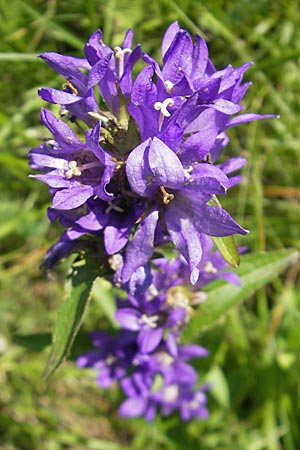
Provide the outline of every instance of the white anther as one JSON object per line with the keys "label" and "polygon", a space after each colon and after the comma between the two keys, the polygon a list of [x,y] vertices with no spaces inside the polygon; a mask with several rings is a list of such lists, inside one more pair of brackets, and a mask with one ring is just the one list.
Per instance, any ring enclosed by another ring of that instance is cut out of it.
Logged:
{"label": "white anther", "polygon": [[197,392],[194,397],[188,404],[190,408],[195,410],[196,409],[200,406],[198,405],[205,403],[206,398],[204,393],[202,392]]}
{"label": "white anther", "polygon": [[109,366],[116,362],[117,360],[117,358],[115,356],[111,355],[109,355],[105,360],[106,365]]}
{"label": "white anther", "polygon": [[205,266],[204,269],[205,272],[207,273],[216,274],[217,272],[217,270],[213,265],[211,261],[208,261]]}
{"label": "white anther", "polygon": [[174,83],[172,81],[168,80],[167,80],[164,82],[166,90],[167,93],[171,93],[172,90],[174,86]]}
{"label": "white anther", "polygon": [[57,142],[55,140],[51,139],[47,139],[45,142],[46,145],[51,147],[54,148],[59,146]]}
{"label": "white anther", "polygon": [[174,357],[173,357],[168,353],[164,351],[162,351],[157,353],[157,359],[158,363],[165,365],[171,365],[174,361]]}
{"label": "white anther", "polygon": [[128,48],[126,48],[122,49],[121,47],[117,46],[114,49],[116,59],[120,60],[119,61],[119,65],[118,72],[119,80],[122,76],[124,71],[124,59],[126,54],[128,54],[132,53],[132,50]]}
{"label": "white anther", "polygon": [[124,209],[116,205],[111,201],[108,201],[108,205],[110,205],[106,208],[105,213],[106,214],[110,213],[111,210],[114,210],[118,212],[124,212]]}
{"label": "white anther", "polygon": [[149,295],[147,297],[147,301],[149,301],[154,300],[152,299],[156,297],[160,294],[159,293],[155,286],[153,284],[149,286],[148,291]]}
{"label": "white anther", "polygon": [[122,255],[118,253],[118,254],[111,255],[108,260],[109,265],[113,271],[117,271],[118,270],[122,267],[123,261]]}
{"label": "white anther", "polygon": [[108,123],[109,121],[110,120],[106,117],[96,112],[91,111],[87,113],[89,114],[88,115],[96,120],[100,121],[104,123]]}
{"label": "white anther", "polygon": [[170,113],[167,109],[168,106],[170,106],[174,105],[174,102],[172,98],[167,98],[162,102],[156,102],[154,105],[154,109],[161,112],[160,113],[158,124],[158,127],[159,131],[161,130],[164,118],[166,117],[170,117],[171,114]]}
{"label": "white anther", "polygon": [[174,100],[171,98],[167,98],[162,102],[156,102],[154,105],[154,109],[160,111],[161,114],[165,117],[170,117],[171,114],[170,113],[167,109],[168,106],[173,106],[174,104]]}
{"label": "white anther", "polygon": [[130,48],[126,48],[122,49],[121,47],[117,46],[115,48],[114,46],[115,57],[119,59],[122,58],[124,58],[125,53],[130,54],[132,53],[132,50]]}
{"label": "white anther", "polygon": [[67,179],[71,179],[74,176],[81,176],[81,172],[77,166],[77,162],[74,160],[73,160],[69,162],[68,165],[70,169],[71,170],[66,171],[65,176]]}
{"label": "white anther", "polygon": [[192,179],[190,174],[193,170],[193,166],[189,166],[188,168],[184,169],[184,173],[185,179],[190,181],[191,183]]}
{"label": "white anther", "polygon": [[190,304],[189,299],[186,293],[186,291],[179,286],[174,286],[169,289],[167,293],[167,299],[166,301],[169,306],[173,308],[177,308],[181,307],[186,309],[188,312],[190,309]]}
{"label": "white anther", "polygon": [[164,400],[167,402],[174,402],[178,397],[179,392],[178,385],[174,385],[176,384],[168,386],[164,389],[163,394]]}
{"label": "white anther", "polygon": [[77,166],[77,161],[73,160],[68,163],[70,170],[66,171],[65,176],[67,179],[71,179],[74,176],[81,176],[82,172],[83,171],[94,167],[98,167],[99,165],[100,164],[96,161],[84,164],[80,166]]}
{"label": "white anther", "polygon": [[158,315],[148,316],[146,314],[142,314],[142,315],[139,320],[141,322],[139,323],[144,323],[150,327],[151,328],[156,328],[157,326],[157,322],[159,318]]}

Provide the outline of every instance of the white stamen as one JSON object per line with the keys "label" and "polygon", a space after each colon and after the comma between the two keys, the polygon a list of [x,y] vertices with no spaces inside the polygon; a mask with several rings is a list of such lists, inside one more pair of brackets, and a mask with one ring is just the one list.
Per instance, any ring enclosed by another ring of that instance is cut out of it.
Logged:
{"label": "white stamen", "polygon": [[146,314],[142,314],[142,315],[139,320],[141,322],[139,323],[144,323],[150,327],[151,328],[156,328],[157,326],[157,322],[159,318],[158,315],[148,316]]}
{"label": "white stamen", "polygon": [[171,98],[167,98],[162,102],[156,102],[154,105],[155,110],[156,110],[160,111],[163,116],[166,117],[170,117],[171,114],[170,113],[167,109],[168,106],[173,106],[174,104],[174,100]]}
{"label": "white stamen", "polygon": [[205,272],[208,273],[216,274],[217,272],[217,270],[213,265],[211,261],[208,261],[205,266],[204,269]]}
{"label": "white stamen", "polygon": [[115,361],[116,363],[117,358],[115,356],[111,355],[110,355],[105,359],[105,363],[109,366],[113,364]]}
{"label": "white stamen", "polygon": [[192,400],[188,403],[191,409],[195,409],[194,410],[198,408],[200,404],[204,404],[206,399],[205,395],[201,392],[197,392]]}
{"label": "white stamen", "polygon": [[164,351],[160,351],[162,352],[157,353],[157,359],[158,363],[166,365],[170,365],[174,362],[174,358],[168,353]]}
{"label": "white stamen", "polygon": [[166,80],[164,83],[166,88],[166,92],[169,93],[171,93],[172,88],[173,90],[174,84],[174,83],[169,80]]}
{"label": "white stamen", "polygon": [[122,264],[123,264],[123,260],[122,255],[118,253],[118,254],[111,255],[108,260],[109,266],[110,266],[112,270],[116,271],[121,268]]}
{"label": "white stamen", "polygon": [[93,118],[104,123],[108,123],[109,122],[109,118],[105,117],[105,116],[100,114],[96,112],[91,111],[87,113],[89,114],[88,115]]}
{"label": "white stamen", "polygon": [[184,169],[184,175],[186,179],[187,180],[191,181],[191,176],[190,174],[193,170],[193,166],[189,166],[188,168]]}
{"label": "white stamen", "polygon": [[151,301],[151,300],[159,295],[159,293],[155,286],[153,284],[151,285],[150,285],[148,289],[149,295],[147,297],[147,301]]}
{"label": "white stamen", "polygon": [[168,106],[173,106],[174,104],[174,100],[171,98],[167,98],[162,102],[155,102],[154,107],[155,110],[160,111],[159,122],[159,131],[160,131],[165,117],[169,117],[172,115],[171,114],[167,109]]}
{"label": "white stamen", "polygon": [[111,210],[114,210],[118,212],[124,212],[124,209],[116,205],[111,201],[108,201],[109,206],[106,208],[105,213],[106,214],[110,213]]}
{"label": "white stamen", "polygon": [[179,392],[178,385],[170,385],[164,389],[163,396],[165,401],[168,402],[174,402],[178,397]]}
{"label": "white stamen", "polygon": [[80,166],[77,166],[77,161],[73,160],[68,163],[70,170],[69,170],[65,172],[65,176],[67,179],[71,179],[74,176],[81,176],[82,172],[83,171],[88,169],[91,168],[99,166],[99,163],[95,161],[93,162],[87,163]]}
{"label": "white stamen", "polygon": [[74,160],[68,163],[70,170],[66,171],[65,176],[67,179],[71,179],[74,176],[81,176],[81,172],[77,166],[77,162]]}
{"label": "white stamen", "polygon": [[55,140],[51,139],[47,139],[45,142],[46,145],[51,147],[54,148],[59,146],[57,142]]}
{"label": "white stamen", "polygon": [[114,49],[115,54],[115,58],[119,60],[119,80],[122,76],[124,71],[124,59],[126,54],[128,54],[132,53],[132,50],[128,48],[126,48],[122,49],[121,47],[117,46]]}

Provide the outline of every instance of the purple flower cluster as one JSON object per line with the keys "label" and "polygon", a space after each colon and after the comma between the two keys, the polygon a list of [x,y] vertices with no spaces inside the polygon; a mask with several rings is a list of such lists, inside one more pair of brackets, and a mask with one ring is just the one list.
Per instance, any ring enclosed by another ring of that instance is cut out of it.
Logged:
{"label": "purple flower cluster", "polygon": [[[194,312],[193,306],[205,300],[205,294],[199,290],[199,285],[195,287],[187,283],[188,265],[182,258],[171,260],[161,258],[154,261],[152,282],[148,289],[134,296],[129,294],[126,300],[118,300],[115,318],[122,328],[115,337],[99,330],[90,334],[95,349],[81,356],[78,360],[79,367],[92,367],[98,371],[98,383],[101,388],[108,388],[115,381],[119,381],[126,398],[120,407],[120,414],[129,417],[143,415],[148,420],[152,420],[158,408],[161,414],[167,416],[178,410],[183,421],[193,417],[206,418],[208,414],[206,406],[206,397],[207,385],[198,386],[197,374],[195,370],[188,362],[191,358],[201,358],[208,355],[208,350],[198,345],[183,345],[180,341],[180,337]],[[201,285],[205,284],[205,274],[210,281],[221,276],[235,283],[240,282],[234,273],[223,271],[226,264],[218,252],[209,253],[201,269],[203,276]]]}
{"label": "purple flower cluster", "polygon": [[[154,246],[171,241],[189,263],[192,284],[200,278],[198,268],[203,252],[202,244],[203,236],[225,236],[237,233],[247,234],[222,207],[207,205],[213,196],[226,194],[227,190],[240,181],[240,176],[230,176],[247,162],[241,157],[233,158],[222,164],[214,164],[228,142],[226,130],[239,124],[267,117],[254,114],[245,114],[231,117],[242,110],[240,103],[249,85],[242,82],[244,73],[251,64],[247,63],[236,69],[229,66],[217,72],[208,56],[206,42],[199,36],[193,41],[188,33],[175,22],[167,30],[162,43],[163,61],[162,68],[138,46],[132,50],[132,30],[127,32],[122,46],[112,50],[102,42],[100,30],[94,33],[85,47],[85,60],[52,53],[43,53],[41,58],[67,80],[62,89],[42,88],[39,92],[42,100],[61,105],[61,115],[86,136],[78,136],[64,120],[58,119],[48,110],[42,110],[41,118],[52,137],[30,152],[31,167],[44,173],[34,176],[49,185],[52,201],[49,217],[51,221],[58,219],[68,229],[48,254],[49,261],[56,260],[56,252],[66,254],[79,238],[87,234],[97,234],[103,239],[105,254],[112,255],[122,252],[122,266],[118,272],[119,281],[126,284],[141,266],[147,266],[152,256]],[[132,68],[141,57],[145,65],[133,81]]]}
{"label": "purple flower cluster", "polygon": [[[206,43],[199,35],[194,39],[175,22],[166,31],[162,44],[162,65],[140,49],[140,45],[132,48],[133,32],[128,30],[121,46],[113,49],[104,44],[99,30],[92,35],[84,48],[85,58],[78,58],[52,53],[45,53],[39,56],[66,80],[61,89],[43,88],[39,90],[40,97],[47,102],[60,105],[60,119],[48,110],[42,109],[41,118],[50,135],[42,144],[30,151],[31,168],[40,171],[34,177],[48,184],[52,199],[48,214],[51,221],[59,220],[65,229],[59,240],[47,253],[45,265],[50,270],[62,257],[80,249],[93,248],[106,263],[108,269],[106,278],[128,292],[127,301],[117,300],[116,320],[122,328],[118,337],[95,331],[91,336],[96,350],[81,357],[78,362],[81,367],[92,366],[99,370],[99,386],[106,387],[118,379],[127,398],[119,410],[125,416],[143,415],[148,419],[153,418],[157,407],[167,416],[177,409],[185,421],[194,416],[207,417],[205,387],[196,387],[196,371],[187,363],[191,358],[205,356],[208,352],[200,346],[180,344],[180,335],[189,320],[193,304],[201,298],[201,288],[217,276],[238,284],[238,278],[234,273],[223,271],[227,264],[219,252],[214,252],[211,238],[248,233],[219,204],[216,198],[241,181],[241,176],[235,174],[246,162],[244,158],[236,157],[221,163],[217,161],[229,141],[226,130],[237,125],[271,116],[252,114],[237,114],[242,110],[241,101],[250,83],[243,83],[243,77],[251,62],[234,69],[231,65],[217,72],[210,60]],[[174,248],[179,256],[171,260],[157,257],[157,250]],[[137,61],[142,62],[142,69],[137,73]]]}

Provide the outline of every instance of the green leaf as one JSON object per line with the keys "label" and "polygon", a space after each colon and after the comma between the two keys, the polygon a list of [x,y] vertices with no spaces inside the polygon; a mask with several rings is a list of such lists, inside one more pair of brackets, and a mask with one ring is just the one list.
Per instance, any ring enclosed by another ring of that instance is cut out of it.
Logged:
{"label": "green leaf", "polygon": [[100,306],[102,311],[112,327],[113,328],[120,328],[119,324],[115,321],[115,309],[116,311],[115,298],[116,296],[112,284],[102,278],[97,278],[94,284],[93,288],[92,297]]}
{"label": "green leaf", "polygon": [[214,365],[210,370],[205,378],[205,382],[209,384],[211,387],[210,391],[213,396],[220,406],[227,410],[230,406],[230,392],[227,380],[220,366]]}
{"label": "green leaf", "polygon": [[47,346],[51,345],[51,334],[49,333],[33,333],[31,334],[27,334],[25,335],[21,334],[17,334],[13,336],[13,342],[17,345],[21,346],[29,350],[30,350],[38,352],[42,351]]}
{"label": "green leaf", "polygon": [[[215,244],[225,260],[233,267],[238,267],[240,262],[240,258],[238,248],[233,235],[222,237],[212,237]],[[221,205],[217,197],[214,194],[208,203],[208,204],[214,206],[221,208]]]}
{"label": "green leaf", "polygon": [[225,260],[233,267],[238,267],[238,266],[240,262],[240,257],[235,239],[233,235],[229,236],[221,237],[212,237],[213,240],[218,249]]}
{"label": "green leaf", "polygon": [[221,286],[218,281],[211,284],[211,288],[207,293],[207,299],[198,307],[196,315],[192,318],[187,328],[184,333],[184,338],[188,340],[192,339],[200,333],[203,328],[210,325],[238,303],[243,300],[249,297],[256,291],[277,277],[277,275],[291,264],[297,261],[299,257],[298,251],[294,249],[283,249],[266,253],[260,253],[247,255],[243,256],[241,266],[235,271],[240,277],[241,283],[241,287],[228,283],[221,282]]}
{"label": "green leaf", "polygon": [[96,265],[84,260],[81,260],[74,263],[67,278],[66,287],[66,294],[65,298],[60,305],[58,311],[58,315],[53,335],[51,352],[43,374],[44,378],[47,379],[52,375],[64,360],[68,354],[75,338],[79,330],[83,317],[88,305],[94,281],[99,274],[99,270],[97,269]]}

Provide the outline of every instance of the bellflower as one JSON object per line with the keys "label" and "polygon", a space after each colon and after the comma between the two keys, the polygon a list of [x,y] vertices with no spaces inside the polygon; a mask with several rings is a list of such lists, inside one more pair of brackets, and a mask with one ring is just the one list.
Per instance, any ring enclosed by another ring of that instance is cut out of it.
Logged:
{"label": "bellflower", "polygon": [[[204,241],[207,236],[223,236],[248,233],[221,207],[210,204],[216,197],[224,194],[241,179],[238,175],[230,176],[246,163],[242,157],[233,158],[221,164],[214,164],[229,141],[226,130],[239,124],[267,117],[255,114],[237,115],[242,109],[241,101],[249,85],[242,82],[244,73],[251,64],[247,63],[235,70],[231,65],[220,71],[216,70],[209,58],[206,43],[199,35],[194,40],[175,21],[166,32],[162,46],[162,67],[138,46],[132,50],[133,31],[128,31],[122,45],[113,50],[103,43],[101,32],[96,30],[85,46],[85,58],[75,58],[54,53],[45,53],[40,56],[67,81],[61,90],[44,88],[39,91],[41,97],[51,103],[60,104],[64,120],[56,119],[51,112],[42,109],[42,121],[52,136],[44,143],[30,151],[31,166],[44,173],[34,176],[48,184],[52,197],[52,207],[49,212],[50,220],[58,219],[67,229],[58,242],[49,252],[47,266],[76,246],[70,243],[86,235],[94,234],[102,240],[104,252],[110,256],[122,253],[115,280],[120,284],[130,283],[142,266],[147,272],[155,245],[171,242],[189,264],[190,280],[194,285],[199,280]],[[145,65],[134,79],[132,75],[133,67],[141,57]],[[77,128],[68,126],[65,119],[75,123]],[[85,136],[75,134],[84,128]]]}
{"label": "bellflower", "polygon": [[[177,411],[183,420],[189,420],[194,417],[205,419],[208,414],[206,406],[208,385],[199,386],[197,372],[190,363],[190,359],[206,357],[209,353],[205,348],[194,344],[185,345],[181,343],[181,335],[194,312],[194,307],[206,298],[200,288],[219,276],[224,276],[223,270],[226,265],[218,251],[213,251],[212,240],[206,237],[202,244],[204,252],[199,270],[200,278],[195,286],[189,285],[188,263],[182,257],[173,259],[160,258],[154,259],[151,274],[151,284],[148,288],[133,295],[128,293],[126,300],[117,300],[116,305],[115,319],[121,327],[119,333],[112,336],[105,332],[97,331],[90,333],[94,349],[79,357],[77,363],[79,367],[90,367],[97,370],[97,384],[102,388],[109,388],[113,382],[119,382],[126,398],[120,406],[119,413],[126,417],[144,416],[146,420],[152,420],[158,411],[167,417]],[[232,272],[226,272],[226,280],[237,283],[238,279]]]}

